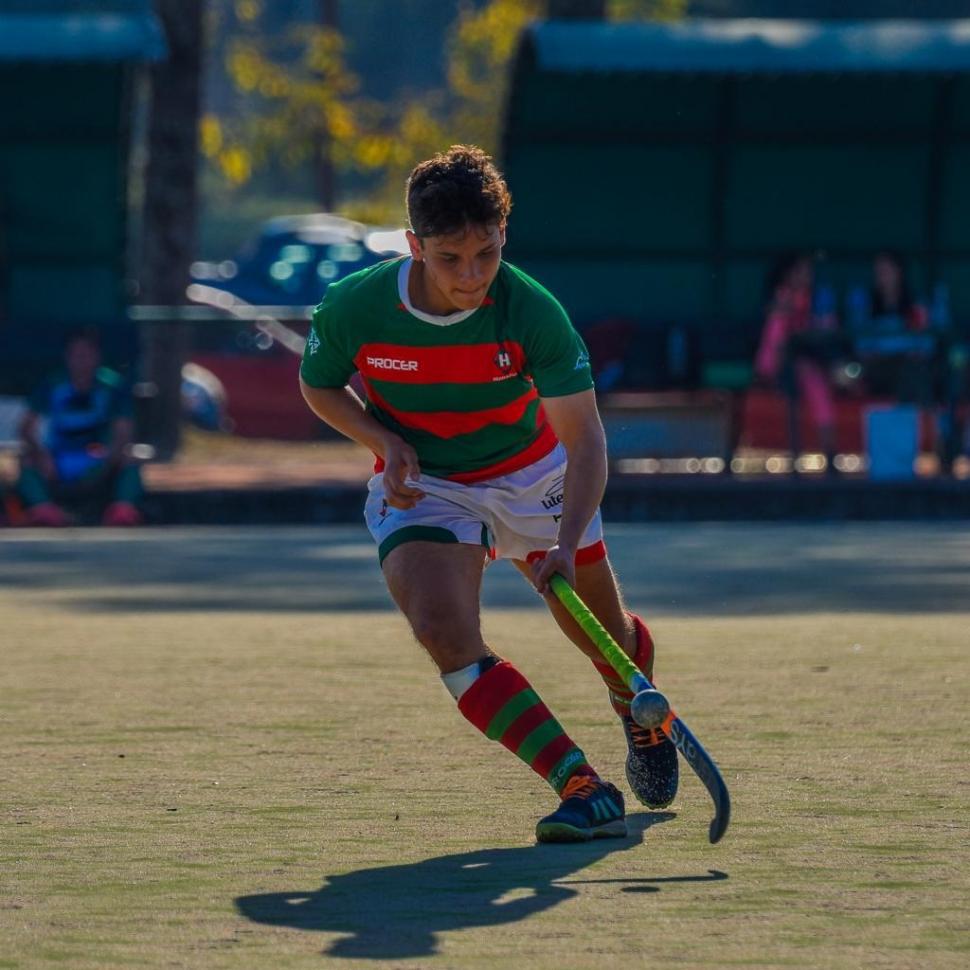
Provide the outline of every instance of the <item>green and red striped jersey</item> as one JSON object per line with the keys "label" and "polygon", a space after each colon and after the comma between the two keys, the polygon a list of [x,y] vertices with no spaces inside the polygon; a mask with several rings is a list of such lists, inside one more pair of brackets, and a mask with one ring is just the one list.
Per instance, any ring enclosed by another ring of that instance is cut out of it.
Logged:
{"label": "green and red striped jersey", "polygon": [[329,286],[323,301],[315,310],[301,368],[301,378],[312,387],[343,387],[357,370],[366,389],[366,407],[375,419],[415,447],[423,473],[467,483],[513,472],[543,457],[557,442],[541,406],[541,398],[568,395],[593,388],[587,350],[558,301],[527,274],[503,261],[481,307],[445,318],[435,318],[409,308],[407,294],[408,257],[369,267]]}

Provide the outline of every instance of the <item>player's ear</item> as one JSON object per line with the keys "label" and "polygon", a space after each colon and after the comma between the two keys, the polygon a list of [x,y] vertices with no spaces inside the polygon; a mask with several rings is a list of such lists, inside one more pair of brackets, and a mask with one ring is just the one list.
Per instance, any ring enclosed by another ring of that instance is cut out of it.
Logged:
{"label": "player's ear", "polygon": [[500,240],[500,245],[504,246],[506,242],[506,238],[507,222],[503,222],[499,224]]}
{"label": "player's ear", "polygon": [[420,261],[423,257],[423,243],[412,230],[408,229],[406,232],[406,236],[412,258],[416,261]]}

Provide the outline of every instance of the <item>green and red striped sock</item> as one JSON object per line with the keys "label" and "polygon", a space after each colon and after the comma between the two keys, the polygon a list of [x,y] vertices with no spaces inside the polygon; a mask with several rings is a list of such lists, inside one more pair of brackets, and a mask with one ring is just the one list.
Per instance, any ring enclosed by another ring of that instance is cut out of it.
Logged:
{"label": "green and red striped sock", "polygon": [[596,775],[581,750],[568,736],[523,675],[508,661],[503,660],[488,669],[461,695],[458,706],[462,714],[490,740],[497,740],[527,764],[559,793],[569,778],[576,774]]}
{"label": "green and red striped sock", "polygon": [[[601,676],[608,689],[611,703],[618,715],[622,717],[629,716],[630,710],[629,706],[633,694],[608,663],[594,660],[593,664]],[[627,613],[635,623],[637,642],[637,651],[631,659],[650,681],[653,682],[654,645],[649,630],[641,618],[633,613]]]}

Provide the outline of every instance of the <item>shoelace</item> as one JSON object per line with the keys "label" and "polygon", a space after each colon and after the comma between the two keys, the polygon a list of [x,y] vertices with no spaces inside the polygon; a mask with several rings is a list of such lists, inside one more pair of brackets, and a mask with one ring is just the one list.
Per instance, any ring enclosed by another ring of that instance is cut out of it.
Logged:
{"label": "shoelace", "polygon": [[630,726],[630,732],[634,747],[641,749],[655,746],[666,740],[666,735],[659,729],[644,728],[631,719]]}
{"label": "shoelace", "polygon": [[591,776],[585,775],[574,775],[567,782],[560,794],[562,800],[572,797],[586,798],[595,793],[597,789],[597,780]]}

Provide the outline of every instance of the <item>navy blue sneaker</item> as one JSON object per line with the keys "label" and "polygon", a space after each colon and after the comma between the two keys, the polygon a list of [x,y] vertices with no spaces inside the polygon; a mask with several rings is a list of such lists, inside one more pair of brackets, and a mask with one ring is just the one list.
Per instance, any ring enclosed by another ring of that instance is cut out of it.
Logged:
{"label": "navy blue sneaker", "polygon": [[536,837],[539,842],[583,842],[594,838],[621,837],[627,834],[623,795],[616,787],[594,776],[575,775],[567,781],[561,795],[562,800],[558,810],[537,822]]}
{"label": "navy blue sneaker", "polygon": [[636,723],[630,716],[621,718],[628,745],[628,756],[626,762],[626,776],[631,789],[641,803],[652,809],[666,808],[674,800],[678,789],[679,771],[677,751],[674,745],[662,730],[645,728]]}

